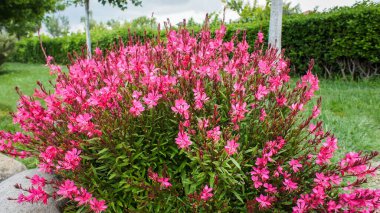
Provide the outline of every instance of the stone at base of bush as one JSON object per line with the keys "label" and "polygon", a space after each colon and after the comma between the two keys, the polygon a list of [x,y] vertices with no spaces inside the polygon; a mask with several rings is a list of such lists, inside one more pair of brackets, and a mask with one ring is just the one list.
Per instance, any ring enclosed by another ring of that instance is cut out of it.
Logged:
{"label": "stone at base of bush", "polygon": [[7,155],[0,154],[0,182],[4,180],[13,175],[23,171],[27,169],[25,165],[24,165],[20,162],[12,158],[5,156]]}
{"label": "stone at base of bush", "polygon": [[[7,179],[0,183],[0,213],[60,213],[59,207],[62,203],[49,199],[48,204],[46,205],[40,203],[36,204],[26,203],[20,204],[16,202],[18,201],[12,200],[8,200],[9,197],[13,198],[17,198],[21,191],[13,186],[16,184],[21,184],[25,188],[31,187],[30,181],[24,177],[32,177],[37,174],[49,180],[53,177],[46,174],[39,172],[38,169],[30,169],[32,170],[27,170],[17,174]],[[52,189],[47,189],[48,194]]]}

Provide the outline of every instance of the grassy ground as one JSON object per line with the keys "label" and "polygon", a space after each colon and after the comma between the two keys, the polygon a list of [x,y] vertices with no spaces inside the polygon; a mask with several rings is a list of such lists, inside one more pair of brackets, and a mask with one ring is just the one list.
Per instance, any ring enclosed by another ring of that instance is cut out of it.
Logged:
{"label": "grassy ground", "polygon": [[[0,69],[0,130],[15,131],[19,129],[13,124],[12,119],[9,113],[15,111],[19,97],[15,90],[15,87],[18,86],[24,94],[29,95],[33,94],[34,90],[37,86],[36,81],[40,81],[44,83],[44,85],[49,85],[49,80],[53,79],[49,74],[48,68],[42,65],[27,64],[15,63],[5,63]],[[35,167],[36,163],[36,159],[23,159],[22,162],[29,168]]]}
{"label": "grassy ground", "polygon": [[380,150],[380,79],[376,79],[378,80],[353,82],[341,81],[321,80],[320,89],[318,95],[322,96],[322,118],[326,130],[330,130],[335,134],[338,139],[340,149],[338,155],[352,151],[362,151]]}
{"label": "grassy ground", "polygon": [[0,129],[11,130],[15,130],[9,112],[14,111],[19,97],[15,90],[15,87],[18,86],[24,94],[31,95],[37,86],[36,82],[38,80],[42,82],[46,85],[48,85],[48,81],[53,78],[49,74],[48,68],[42,65],[27,64],[15,63],[5,63],[0,69]]}
{"label": "grassy ground", "polygon": [[[326,130],[330,130],[336,135],[339,140],[340,149],[338,155],[340,156],[344,153],[351,151],[361,151],[380,150],[380,79],[377,80],[353,82],[354,81],[325,80],[321,80],[320,91],[317,93],[323,97],[322,106],[322,118],[324,122]],[[12,124],[9,112],[15,110],[18,97],[13,87],[17,86],[26,94],[31,95],[36,85],[36,81],[39,80],[47,85],[51,78],[46,67],[39,65],[13,63],[9,63],[4,65],[0,72],[0,129],[11,130],[15,130]]]}

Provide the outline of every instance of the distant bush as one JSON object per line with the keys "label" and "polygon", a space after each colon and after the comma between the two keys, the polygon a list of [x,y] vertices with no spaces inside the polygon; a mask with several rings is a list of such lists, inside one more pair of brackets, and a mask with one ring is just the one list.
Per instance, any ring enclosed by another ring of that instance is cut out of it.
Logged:
{"label": "distant bush", "polygon": [[12,53],[15,50],[15,46],[16,40],[15,36],[12,36],[5,32],[0,30],[0,66],[3,64]]}
{"label": "distant bush", "polygon": [[320,14],[312,14],[305,16],[296,16],[285,21],[283,35],[283,41],[287,56],[290,57],[295,66],[304,70],[307,68],[303,65],[311,58],[315,59],[318,71],[326,76],[339,75],[352,77],[367,77],[380,74],[380,4],[361,3],[356,5],[352,8],[348,7],[341,8]]}
{"label": "distant bush", "polygon": [[[21,95],[14,121],[20,125],[22,132],[12,133],[0,131],[0,151],[13,156],[39,158],[38,166],[42,171],[55,174],[56,180],[47,180],[38,176],[31,177],[32,187],[27,189],[18,186],[26,191],[17,198],[18,202],[47,202],[48,198],[66,198],[70,200],[66,210],[122,212],[339,212],[372,212],[379,208],[380,190],[359,188],[368,175],[374,175],[377,169],[369,163],[378,153],[349,153],[339,161],[331,162],[339,143],[332,133],[325,131],[319,117],[322,99],[317,100],[311,112],[303,111],[319,87],[318,78],[311,73],[313,62],[309,65],[307,73],[295,84],[290,83],[289,61],[273,49],[263,50],[263,35],[250,47],[245,39],[225,40],[226,29],[223,25],[212,37],[208,29],[192,36],[187,30],[169,31],[165,40],[155,40],[140,42],[127,41],[106,52],[96,48],[92,59],[74,58],[67,74],[47,58],[51,72],[57,76],[53,92],[46,91],[40,83],[32,97]],[[45,185],[52,185],[55,191],[49,195],[45,190]]]}
{"label": "distant bush", "polygon": [[[287,16],[283,23],[283,33],[282,38],[283,47],[286,51],[286,55],[292,60],[292,66],[299,73],[304,73],[307,68],[305,65],[312,57],[316,62],[315,68],[318,73],[328,77],[336,75],[353,78],[356,77],[366,77],[379,74],[380,70],[380,24],[380,4],[370,3],[365,2],[351,7],[345,7],[322,13],[314,13],[306,15],[297,15]],[[85,38],[84,34],[75,34],[77,35],[54,39],[44,37],[43,42],[48,54],[55,56],[55,60],[60,63],[68,63],[67,52],[81,52],[85,44]],[[15,61],[33,63],[44,63],[44,58],[36,37],[21,41],[17,45],[17,52],[12,59]],[[237,29],[246,31],[247,40],[251,46],[255,41],[254,37],[260,29],[267,34],[268,28],[268,23],[248,23],[244,24],[229,24],[225,39],[231,39]],[[108,48],[121,37],[124,41],[128,39],[128,31],[126,30],[110,31],[93,35],[93,45],[102,48]],[[144,30],[139,30],[132,34],[143,39],[144,36]],[[152,37],[155,31],[149,29],[145,32],[147,37]],[[165,37],[165,32],[160,35]],[[195,31],[199,31],[199,27]]]}
{"label": "distant bush", "polygon": [[[320,74],[329,77],[336,75],[353,78],[356,77],[367,77],[380,74],[380,4],[377,4],[364,2],[350,7],[339,8],[323,13],[313,13],[306,15],[295,15],[289,16],[283,22],[282,43],[286,56],[290,58],[292,62],[292,66],[296,69],[298,73],[303,73],[307,68],[306,63],[313,58],[316,62],[315,70]],[[235,29],[247,30],[247,39],[252,45],[254,41],[253,37],[261,28],[264,32],[268,32],[268,24],[259,25],[255,25],[249,24],[229,26],[229,36],[232,36]]]}

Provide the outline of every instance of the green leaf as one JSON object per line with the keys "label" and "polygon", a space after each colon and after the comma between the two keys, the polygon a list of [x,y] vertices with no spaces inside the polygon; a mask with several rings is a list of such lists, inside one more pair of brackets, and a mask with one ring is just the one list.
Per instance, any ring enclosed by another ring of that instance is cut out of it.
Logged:
{"label": "green leaf", "polygon": [[235,166],[239,168],[240,171],[241,169],[240,164],[233,158],[231,156],[230,159]]}
{"label": "green leaf", "polygon": [[215,179],[215,173],[214,172],[210,172],[208,173],[210,177],[210,182],[209,182],[211,187],[215,186],[214,185]]}
{"label": "green leaf", "polygon": [[104,148],[98,152],[98,155],[101,155],[109,150],[108,148]]}
{"label": "green leaf", "polygon": [[244,202],[239,193],[234,190],[232,192],[238,200],[242,202],[243,204]]}

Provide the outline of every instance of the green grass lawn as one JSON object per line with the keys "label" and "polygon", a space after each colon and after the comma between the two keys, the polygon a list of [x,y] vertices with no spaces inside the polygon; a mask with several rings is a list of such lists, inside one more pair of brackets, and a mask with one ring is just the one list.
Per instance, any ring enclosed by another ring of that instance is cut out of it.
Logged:
{"label": "green grass lawn", "polygon": [[5,63],[0,69],[0,129],[11,130],[15,130],[12,120],[8,112],[15,111],[19,95],[16,93],[15,88],[17,85],[23,93],[29,95],[33,94],[34,88],[38,87],[36,83],[38,79],[46,85],[49,85],[49,80],[53,78],[49,74],[48,68],[42,65],[29,64],[15,63]]}
{"label": "green grass lawn", "polygon": [[[326,130],[330,130],[335,134],[339,141],[340,149],[338,155],[351,151],[361,151],[380,150],[380,79],[367,81],[362,80],[358,82],[350,81],[328,80],[321,80],[319,95],[323,97],[322,106],[322,117]],[[15,130],[9,112],[15,110],[18,96],[14,89],[16,85],[26,94],[32,94],[38,80],[48,86],[48,81],[53,78],[49,74],[48,69],[42,65],[11,63],[7,63],[0,70],[0,129],[9,130]]]}
{"label": "green grass lawn", "polygon": [[321,80],[320,89],[318,95],[322,96],[322,110],[321,117],[324,122],[325,129],[333,132],[338,139],[340,149],[338,154],[340,155],[352,151],[368,151],[375,150],[380,151],[380,79],[368,81],[363,80],[358,82],[349,81],[327,80]]}

